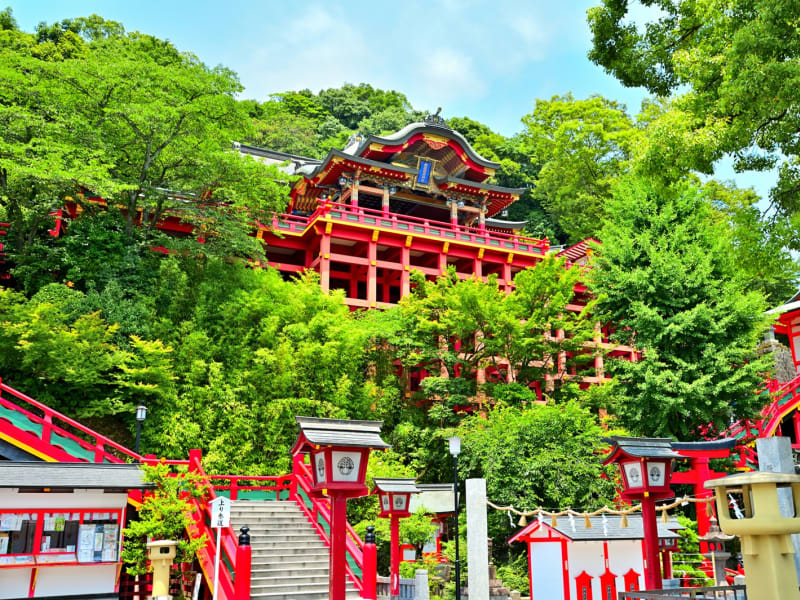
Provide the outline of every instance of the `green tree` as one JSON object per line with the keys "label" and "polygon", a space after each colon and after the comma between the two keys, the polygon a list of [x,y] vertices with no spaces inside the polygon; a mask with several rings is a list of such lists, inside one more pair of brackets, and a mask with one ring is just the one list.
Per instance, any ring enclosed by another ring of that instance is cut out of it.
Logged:
{"label": "green tree", "polygon": [[[463,477],[478,477],[487,479],[487,498],[497,504],[525,510],[540,506],[551,509],[573,507],[577,510],[598,507],[611,502],[615,495],[612,471],[602,466],[602,451],[606,445],[600,438],[609,433],[600,427],[596,417],[573,401],[560,405],[532,405],[525,407],[498,406],[485,417],[477,415],[464,420],[455,433],[462,437],[462,453],[459,458],[459,469]],[[490,534],[493,538],[506,537],[515,530],[506,513],[492,510],[489,515]]]}
{"label": "green tree", "polygon": [[186,534],[187,528],[195,524],[190,514],[192,509],[191,498],[201,498],[206,492],[206,488],[197,476],[187,473],[169,474],[169,466],[160,464],[155,466],[142,466],[146,481],[153,484],[155,489],[147,493],[138,514],[139,518],[130,522],[123,532],[126,542],[122,550],[121,559],[126,565],[126,571],[132,575],[140,575],[148,572],[150,568],[147,556],[147,541],[152,540],[172,540],[178,542],[175,563],[191,563],[194,559],[197,551],[203,547],[206,541],[205,535],[191,540]]}
{"label": "green tree", "polygon": [[549,212],[553,219],[564,231],[572,243],[595,235],[605,219],[605,204],[610,197],[612,187],[621,174],[626,171],[636,130],[623,105],[599,96],[592,96],[585,100],[575,100],[571,93],[563,96],[555,96],[549,101],[537,100],[534,111],[521,119],[526,127],[523,137],[528,146],[533,162],[541,164],[532,194]]}
{"label": "green tree", "polygon": [[[722,2],[718,0],[641,0],[604,0],[588,13],[594,44],[588,56],[627,86],[642,86],[661,97],[678,91],[675,106],[682,114],[675,123],[704,150],[696,155],[702,171],[711,172],[714,162],[726,154],[734,155],[737,170],[763,170],[778,167],[779,179],[771,194],[776,220],[790,218],[796,221],[799,207],[800,173],[796,135],[800,122],[795,82],[799,73],[800,43],[796,27],[800,9],[796,3],[767,0]],[[627,15],[634,4],[659,9],[649,22],[632,22]],[[795,249],[799,244],[796,225],[789,239]],[[684,149],[675,146],[672,156],[678,161]]]}
{"label": "green tree", "polygon": [[763,293],[750,289],[746,281],[737,275],[726,228],[715,219],[710,202],[700,190],[685,183],[669,188],[630,178],[621,185],[608,205],[609,218],[602,232],[603,245],[596,247],[599,255],[591,277],[591,288],[601,297],[599,302],[617,328],[615,339],[635,346],[644,353],[642,361],[612,361],[613,372],[619,375],[621,396],[613,411],[623,425],[638,434],[693,439],[700,435],[699,427],[709,425],[725,428],[732,418],[750,418],[762,403],[756,393],[768,368],[766,359],[754,353],[767,324]]}

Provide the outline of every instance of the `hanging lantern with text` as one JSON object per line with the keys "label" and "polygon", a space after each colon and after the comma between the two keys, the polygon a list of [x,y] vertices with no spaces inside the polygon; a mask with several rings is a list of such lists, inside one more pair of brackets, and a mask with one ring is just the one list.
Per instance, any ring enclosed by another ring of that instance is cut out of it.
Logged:
{"label": "hanging lantern with text", "polygon": [[604,461],[605,465],[616,463],[620,470],[623,487],[620,495],[627,500],[639,500],[642,505],[642,515],[645,539],[644,547],[645,569],[645,583],[648,590],[660,590],[662,585],[662,574],[658,559],[659,555],[659,540],[654,501],[674,497],[670,483],[672,461],[681,456],[671,448],[671,440],[666,438],[634,438],[617,436],[604,439],[612,445],[611,451]]}
{"label": "hanging lantern with text", "polygon": [[680,456],[670,447],[671,440],[664,438],[634,438],[614,437],[608,439],[614,446],[609,456],[604,460],[604,464],[617,463],[619,466],[623,484],[622,496],[626,499],[640,499],[646,497],[657,499],[674,497],[669,485],[671,475],[672,461]]}

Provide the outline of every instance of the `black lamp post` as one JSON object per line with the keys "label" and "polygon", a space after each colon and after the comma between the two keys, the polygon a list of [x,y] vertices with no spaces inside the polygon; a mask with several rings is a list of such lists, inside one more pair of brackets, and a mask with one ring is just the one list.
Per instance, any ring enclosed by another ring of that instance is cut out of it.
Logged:
{"label": "black lamp post", "polygon": [[461,438],[452,436],[449,440],[449,452],[453,457],[454,479],[454,502],[455,524],[455,596],[456,600],[461,600],[460,583],[460,564],[459,541],[459,505],[458,488],[459,484],[458,477],[458,455],[461,449]]}
{"label": "black lamp post", "polygon": [[136,410],[137,429],[136,433],[135,448],[135,453],[139,455],[140,443],[140,436],[142,423],[146,418],[147,411],[147,407],[143,405],[139,405]]}

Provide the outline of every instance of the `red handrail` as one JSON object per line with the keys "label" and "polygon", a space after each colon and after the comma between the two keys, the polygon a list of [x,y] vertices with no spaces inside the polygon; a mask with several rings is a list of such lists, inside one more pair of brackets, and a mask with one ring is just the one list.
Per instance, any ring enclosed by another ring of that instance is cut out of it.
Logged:
{"label": "red handrail", "polygon": [[[93,453],[93,461],[99,463],[104,462],[121,463],[127,461],[108,451],[107,447],[114,450],[125,458],[134,461],[142,461],[143,457],[123,446],[53,409],[2,383],[0,378],[0,405],[23,415],[32,422],[42,426],[41,433],[37,436],[42,445],[38,450],[47,451],[52,442],[51,434],[54,432],[75,442],[84,449]],[[93,440],[93,443],[78,436],[63,427],[59,423],[77,430]],[[21,402],[21,405],[2,397],[2,392],[6,392]],[[36,414],[29,409],[32,408],[42,412],[42,417]],[[84,460],[79,457],[74,457],[78,460]]]}
{"label": "red handrail", "polygon": [[321,204],[309,218],[309,222],[313,220],[316,216],[329,213],[333,209],[362,216],[366,215],[384,220],[390,220],[396,223],[412,223],[420,224],[425,228],[466,234],[483,238],[490,239],[507,240],[512,242],[517,249],[520,243],[535,246],[543,252],[549,248],[549,243],[547,239],[537,239],[494,231],[486,230],[416,217],[409,215],[399,215],[395,213],[387,213],[377,210],[328,201]]}
{"label": "red handrail", "polygon": [[[293,466],[294,484],[303,491],[303,495],[310,500],[312,505],[310,509],[295,490],[293,498],[300,507],[314,527],[326,545],[330,547],[330,537],[319,522],[320,516],[330,528],[331,517],[329,502],[312,495],[311,491],[312,479],[308,466],[296,459]],[[347,527],[347,534],[346,551],[353,561],[363,573],[363,549],[364,543],[348,522]],[[363,581],[353,569],[348,561],[346,565],[346,573],[360,593],[363,589]]]}
{"label": "red handrail", "polygon": [[[320,201],[317,208],[308,216],[302,216],[287,214],[274,215],[271,224],[273,230],[288,229],[279,227],[279,223],[287,223],[289,231],[296,231],[303,232],[318,218],[329,214],[331,210],[337,210],[362,217],[366,216],[385,221],[392,221],[394,229],[398,223],[423,226],[424,231],[451,232],[470,236],[470,241],[477,241],[488,244],[489,240],[505,241],[512,244],[514,248],[502,248],[520,250],[520,244],[536,247],[543,254],[549,247],[549,240],[532,238],[460,225],[454,225],[450,223],[394,213],[384,213],[383,211],[353,206],[348,204],[325,201]],[[259,228],[266,227],[257,221]],[[446,241],[452,238],[441,236]]]}

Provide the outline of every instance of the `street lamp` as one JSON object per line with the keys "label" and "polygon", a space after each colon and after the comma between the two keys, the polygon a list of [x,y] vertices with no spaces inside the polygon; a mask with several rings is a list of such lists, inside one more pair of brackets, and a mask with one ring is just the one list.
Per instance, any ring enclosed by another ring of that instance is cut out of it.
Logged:
{"label": "street lamp", "polygon": [[142,422],[146,419],[147,411],[147,407],[143,405],[139,405],[136,410],[137,429],[136,433],[135,448],[135,453],[139,455],[140,443],[140,438]]}
{"label": "street lamp", "polygon": [[458,437],[452,437],[448,439],[449,445],[449,451],[453,458],[454,480],[454,502],[455,524],[455,596],[456,600],[461,600],[460,583],[460,565],[459,542],[459,500],[458,491],[459,487],[458,474],[458,458],[461,448],[461,439]]}

